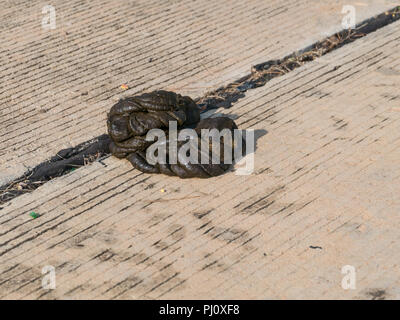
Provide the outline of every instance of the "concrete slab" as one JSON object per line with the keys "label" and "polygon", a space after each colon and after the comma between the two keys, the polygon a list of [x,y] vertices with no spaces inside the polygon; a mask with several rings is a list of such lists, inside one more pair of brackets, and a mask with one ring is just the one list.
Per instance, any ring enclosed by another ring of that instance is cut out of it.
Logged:
{"label": "concrete slab", "polygon": [[[1,117],[0,134],[0,185],[23,174],[28,169],[51,157],[59,150],[88,140],[105,132],[105,113],[122,96],[159,88],[172,90],[197,97],[212,89],[237,79],[249,72],[251,65],[285,56],[341,29],[343,5],[355,5],[357,21],[361,21],[394,6],[392,2],[376,0],[317,1],[313,0],[283,1],[246,0],[196,1],[183,0],[159,1],[94,0],[88,1],[51,1],[55,9],[56,27],[53,31],[42,29],[42,19],[48,15],[41,12],[47,2],[20,1],[1,1],[1,35],[0,74],[2,81],[0,91],[0,113]],[[128,90],[120,89],[123,84],[128,85]]]}
{"label": "concrete slab", "polygon": [[[217,111],[231,115],[242,129],[257,129],[258,135],[254,174],[239,177],[232,172],[211,180],[182,180],[164,176],[143,174],[131,168],[127,161],[109,158],[103,164],[95,163],[45,184],[30,194],[15,199],[0,211],[0,298],[131,299],[155,298],[218,299],[313,298],[400,299],[399,268],[399,218],[400,202],[398,196],[400,184],[400,98],[398,92],[400,81],[400,23],[397,22],[270,82],[265,86],[251,91],[231,109]],[[56,271],[56,290],[42,289],[42,268],[48,265],[54,266]],[[356,288],[347,290],[342,287],[342,268],[348,265],[355,270]],[[34,220],[28,215],[33,210],[40,217]]]}

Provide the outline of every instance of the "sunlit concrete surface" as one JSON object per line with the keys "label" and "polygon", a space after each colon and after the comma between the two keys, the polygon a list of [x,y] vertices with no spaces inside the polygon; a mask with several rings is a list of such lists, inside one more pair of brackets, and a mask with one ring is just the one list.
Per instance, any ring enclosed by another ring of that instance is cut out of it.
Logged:
{"label": "sunlit concrete surface", "polygon": [[[0,211],[0,298],[65,299],[142,299],[146,298],[187,299],[306,299],[310,298],[357,299],[400,299],[399,283],[400,171],[400,41],[400,23],[396,22],[283,76],[276,78],[263,87],[251,90],[229,110],[221,109],[207,115],[228,114],[243,129],[254,129],[257,137],[254,173],[241,177],[233,172],[209,180],[185,179],[143,174],[133,169],[127,161],[110,157],[102,164],[97,162],[46,183],[32,193],[14,199]],[[113,98],[122,94],[117,87],[123,81],[134,86],[135,68],[128,70],[126,62],[121,62],[121,68],[110,75],[103,71],[100,79],[113,79],[108,90],[97,84],[96,68],[84,72],[89,95],[77,98],[71,107],[93,109],[92,133],[102,133],[104,113]],[[42,267],[52,265],[56,271],[56,290],[42,289]],[[342,272],[344,266],[354,267],[356,277],[355,288],[346,290]],[[58,97],[60,111],[68,100],[68,89],[78,90],[78,81],[73,89],[66,84]],[[243,57],[242,61],[249,65],[259,58]],[[144,72],[150,84],[159,78]],[[40,215],[36,220],[28,214],[33,211]],[[221,64],[221,79],[227,69]],[[286,36],[266,32],[269,37]],[[197,74],[190,79],[178,81],[197,81]],[[286,35],[300,33],[297,28]],[[265,58],[271,58],[267,47]],[[287,42],[287,51],[294,44]],[[94,100],[93,89],[99,96]],[[289,23],[295,23],[295,14]]]}
{"label": "sunlit concrete surface", "polygon": [[[255,165],[253,174],[240,176],[233,171],[209,180],[185,179],[139,173],[126,161],[110,157],[49,181],[31,193],[15,198],[0,208],[0,299],[315,299],[399,299],[400,155],[400,25],[398,21],[249,92],[229,109],[214,110],[202,116],[229,115],[243,129],[254,129],[256,138]],[[2,1],[0,88],[0,180],[7,181],[54,155],[61,148],[78,144],[105,132],[106,111],[121,97],[158,88],[172,90],[196,97],[247,74],[253,64],[282,57],[341,29],[342,3],[338,1],[53,1],[57,19],[56,29],[44,31],[41,26],[43,1]],[[344,1],[357,7],[357,22],[393,7],[393,3],[377,1]],[[55,267],[55,290],[44,289],[42,269],[47,266]],[[346,288],[348,270],[355,270],[355,288]]]}

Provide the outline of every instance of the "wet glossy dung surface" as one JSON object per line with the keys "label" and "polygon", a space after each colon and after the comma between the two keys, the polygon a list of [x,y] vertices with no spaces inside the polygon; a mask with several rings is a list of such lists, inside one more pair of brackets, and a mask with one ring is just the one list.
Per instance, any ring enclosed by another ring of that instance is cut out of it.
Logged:
{"label": "wet glossy dung surface", "polygon": [[[209,162],[202,164],[201,160],[201,142],[197,146],[198,161],[185,161],[177,156],[180,150],[189,141],[173,141],[174,138],[168,136],[169,121],[175,121],[179,132],[186,128],[192,128],[197,124],[195,128],[199,142],[202,138],[202,129],[217,129],[219,132],[224,129],[228,129],[230,134],[233,138],[233,130],[237,128],[233,120],[225,117],[204,119],[200,121],[200,110],[191,98],[167,91],[155,91],[121,100],[111,108],[107,122],[108,132],[111,138],[110,151],[115,157],[128,159],[136,169],[146,173],[161,173],[182,178],[206,178],[222,174],[230,168],[231,162],[224,160],[224,139],[220,139],[219,144],[221,152],[214,154],[212,148],[209,149]],[[166,133],[165,147],[165,163],[150,164],[146,159],[146,150],[156,141],[146,141],[146,134],[152,129],[161,129]],[[212,157],[218,157],[212,164]],[[176,147],[170,149],[172,142]],[[175,154],[171,155],[171,149]]]}

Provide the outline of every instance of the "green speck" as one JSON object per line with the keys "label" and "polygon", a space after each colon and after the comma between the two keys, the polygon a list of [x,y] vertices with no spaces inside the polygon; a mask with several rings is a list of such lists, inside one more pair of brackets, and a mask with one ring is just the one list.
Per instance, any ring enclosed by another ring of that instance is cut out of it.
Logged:
{"label": "green speck", "polygon": [[40,216],[38,214],[33,211],[30,213],[30,216],[34,219],[38,218]]}

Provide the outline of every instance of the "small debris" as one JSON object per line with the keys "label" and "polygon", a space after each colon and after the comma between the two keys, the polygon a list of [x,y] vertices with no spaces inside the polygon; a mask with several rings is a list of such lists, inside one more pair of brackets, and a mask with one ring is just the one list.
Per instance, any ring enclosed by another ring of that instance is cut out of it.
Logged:
{"label": "small debris", "polygon": [[322,251],[322,247],[318,246],[312,246],[312,245],[308,247],[311,249],[321,249]]}
{"label": "small debris", "polygon": [[371,297],[372,300],[385,300],[386,291],[381,289],[370,289],[367,293],[367,295]]}
{"label": "small debris", "polygon": [[29,215],[34,219],[38,218],[39,216],[36,212],[32,211]]}
{"label": "small debris", "polygon": [[106,165],[100,158],[98,161],[103,167],[107,167],[107,163]]}
{"label": "small debris", "polygon": [[145,190],[152,189],[153,188],[155,184],[153,183],[151,183],[145,187]]}
{"label": "small debris", "polygon": [[126,84],[122,84],[121,87],[121,89],[126,90],[128,89],[128,86]]}
{"label": "small debris", "polygon": [[161,189],[160,191],[161,193],[165,193],[167,191],[165,189]]}
{"label": "small debris", "polygon": [[199,109],[200,107],[200,111],[205,111],[207,108],[207,104],[201,103],[199,104],[198,105]]}

